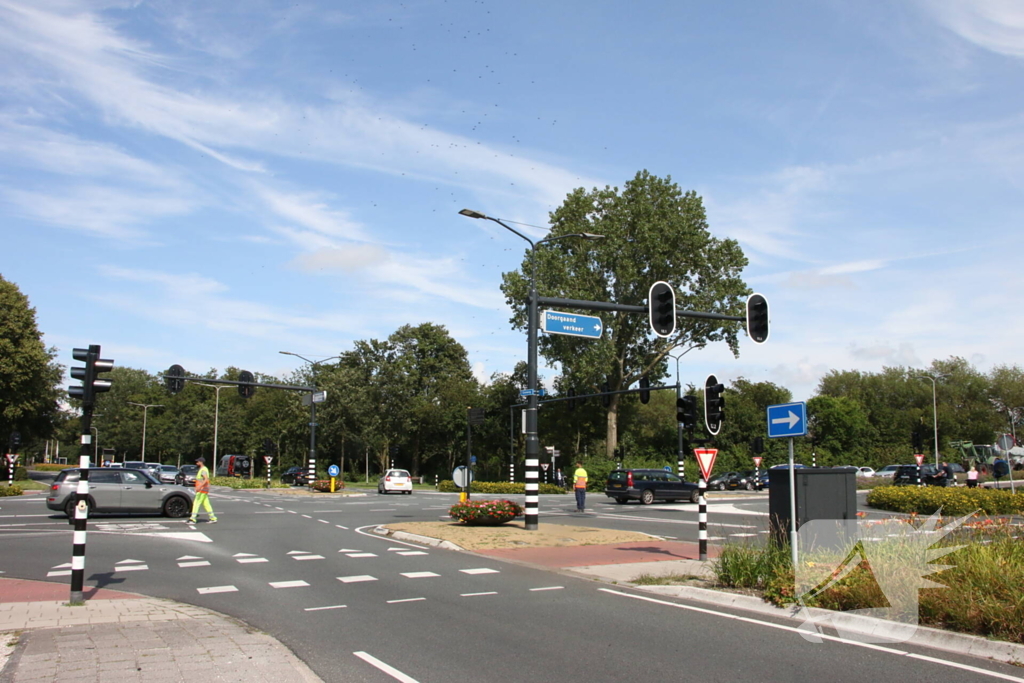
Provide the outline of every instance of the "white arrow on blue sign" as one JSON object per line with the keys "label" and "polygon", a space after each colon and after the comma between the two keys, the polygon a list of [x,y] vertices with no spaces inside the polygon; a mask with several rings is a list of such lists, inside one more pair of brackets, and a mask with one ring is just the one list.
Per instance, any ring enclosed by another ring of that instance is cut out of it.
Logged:
{"label": "white arrow on blue sign", "polygon": [[546,333],[574,336],[594,339],[601,338],[603,331],[603,323],[599,317],[568,313],[558,311],[544,310],[541,314],[540,321],[541,329]]}
{"label": "white arrow on blue sign", "polygon": [[336,465],[331,464],[328,469],[328,473],[330,477],[338,477],[340,473],[340,468]]}
{"label": "white arrow on blue sign", "polygon": [[807,435],[806,405],[803,401],[793,403],[773,405],[767,407],[768,438],[779,438],[801,436]]}

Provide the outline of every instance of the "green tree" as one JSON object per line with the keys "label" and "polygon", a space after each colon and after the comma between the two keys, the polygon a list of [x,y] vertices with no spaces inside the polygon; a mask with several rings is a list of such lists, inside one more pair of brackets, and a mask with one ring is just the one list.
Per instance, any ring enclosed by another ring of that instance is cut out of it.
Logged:
{"label": "green tree", "polygon": [[[678,308],[739,316],[748,290],[740,276],[747,262],[737,241],[711,236],[701,198],[691,191],[685,193],[669,178],[658,178],[643,170],[621,188],[575,189],[551,215],[551,237],[583,232],[604,235],[603,240],[589,241],[567,238],[527,253],[519,270],[503,274],[502,290],[513,310],[512,325],[518,329],[526,328],[527,298],[534,255],[538,290],[541,295],[638,305],[646,302],[650,285],[660,280],[670,283],[676,291]],[[612,390],[624,389],[646,374],[653,383],[666,375],[666,354],[680,348],[687,352],[722,340],[737,354],[739,325],[703,319],[680,318],[676,333],[666,340],[652,335],[646,315],[617,313],[600,313],[606,331],[600,340],[586,340],[560,335],[541,335],[538,349],[550,363],[560,363],[570,385],[580,393],[598,392],[606,380]],[[606,457],[612,458],[618,439],[619,395],[614,395],[606,414]]]}
{"label": "green tree", "polygon": [[0,437],[5,445],[11,432],[20,431],[24,446],[32,439],[48,438],[53,433],[54,425],[60,414],[58,402],[62,394],[61,383],[64,368],[55,361],[56,349],[44,347],[37,325],[35,310],[16,285],[0,277]]}
{"label": "green tree", "polygon": [[818,450],[817,463],[822,466],[837,466],[869,462],[872,428],[864,408],[856,399],[844,396],[838,397],[827,396],[815,396],[807,402],[808,426]]}

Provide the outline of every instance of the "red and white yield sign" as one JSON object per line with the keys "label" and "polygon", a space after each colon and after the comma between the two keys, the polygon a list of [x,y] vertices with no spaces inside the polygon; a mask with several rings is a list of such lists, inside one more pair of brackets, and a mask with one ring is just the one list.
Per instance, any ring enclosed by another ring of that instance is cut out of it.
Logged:
{"label": "red and white yield sign", "polygon": [[267,465],[271,464],[273,460],[273,456],[264,456],[264,459]]}
{"label": "red and white yield sign", "polygon": [[755,468],[760,468],[763,458],[762,456],[753,456],[753,460],[755,465]]}
{"label": "red and white yield sign", "polygon": [[922,466],[924,459],[924,454],[915,454],[914,457],[918,466]]}
{"label": "red and white yield sign", "polygon": [[700,470],[705,481],[710,480],[710,474],[714,466],[718,451],[717,449],[701,449],[699,448],[694,450],[695,454]]}

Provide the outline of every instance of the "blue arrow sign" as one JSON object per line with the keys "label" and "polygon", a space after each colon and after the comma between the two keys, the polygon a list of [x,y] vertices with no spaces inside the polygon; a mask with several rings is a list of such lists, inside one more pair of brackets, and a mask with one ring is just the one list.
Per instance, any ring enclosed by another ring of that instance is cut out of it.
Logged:
{"label": "blue arrow sign", "polygon": [[546,396],[546,390],[542,389],[533,390],[525,389],[519,392],[520,397],[528,397],[534,395],[541,397]]}
{"label": "blue arrow sign", "polygon": [[336,465],[332,465],[328,469],[328,473],[330,477],[338,477],[340,473],[340,468]]}
{"label": "blue arrow sign", "polygon": [[541,314],[540,324],[543,331],[552,334],[557,334],[595,339],[601,338],[603,331],[603,323],[599,317],[568,313],[549,310],[543,310]]}
{"label": "blue arrow sign", "polygon": [[768,438],[777,438],[803,436],[807,434],[806,404],[801,402],[773,405],[767,407]]}

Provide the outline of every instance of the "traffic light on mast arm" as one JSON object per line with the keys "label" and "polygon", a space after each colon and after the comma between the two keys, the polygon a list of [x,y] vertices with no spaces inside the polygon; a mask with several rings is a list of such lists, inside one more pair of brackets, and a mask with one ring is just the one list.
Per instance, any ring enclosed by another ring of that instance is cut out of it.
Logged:
{"label": "traffic light on mast arm", "polygon": [[639,382],[640,392],[639,391],[640,402],[645,405],[649,403],[650,399],[650,382],[648,376],[642,376]]}
{"label": "traffic light on mast arm", "polygon": [[719,383],[716,377],[712,374],[706,379],[704,396],[705,408],[705,420],[708,431],[713,435],[717,435],[724,420],[724,408],[725,402],[723,394],[725,388],[723,384]]}
{"label": "traffic light on mast arm", "polygon": [[676,306],[674,290],[668,283],[660,281],[652,285],[649,291],[648,304],[650,324],[653,332],[658,336],[664,338],[671,336],[676,330]]}
{"label": "traffic light on mast arm", "polygon": [[697,419],[697,397],[690,395],[677,398],[677,421],[682,424],[684,430],[691,430],[696,427]]}
{"label": "traffic light on mast arm", "polygon": [[764,343],[769,338],[769,308],[767,300],[763,295],[755,293],[749,296],[747,300],[746,310],[747,316],[747,332],[751,339],[757,344]]}
{"label": "traffic light on mast arm", "polygon": [[73,349],[73,359],[85,362],[85,367],[72,367],[70,371],[71,377],[82,381],[82,385],[69,387],[68,393],[71,398],[76,398],[87,404],[94,404],[97,393],[110,391],[112,384],[111,380],[97,377],[101,373],[110,372],[114,366],[113,360],[99,358],[101,346],[97,345],[90,345],[88,349],[77,348]]}

